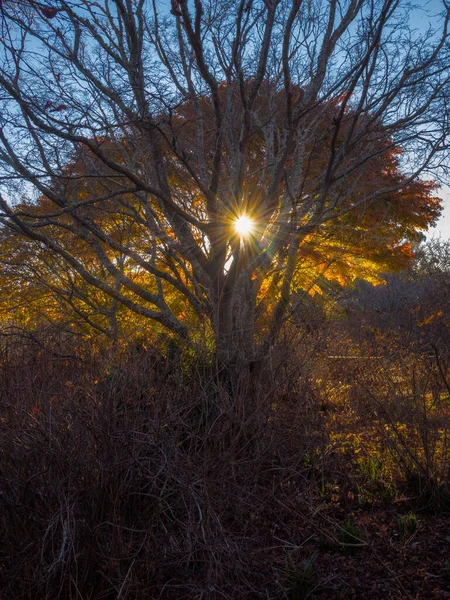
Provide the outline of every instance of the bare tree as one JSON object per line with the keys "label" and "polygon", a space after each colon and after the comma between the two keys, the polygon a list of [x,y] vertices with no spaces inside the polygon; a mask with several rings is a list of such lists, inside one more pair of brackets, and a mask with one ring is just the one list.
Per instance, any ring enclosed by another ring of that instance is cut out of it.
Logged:
{"label": "bare tree", "polygon": [[[3,31],[0,78],[1,222],[59,256],[72,272],[134,312],[153,320],[188,341],[192,331],[173,307],[173,298],[181,298],[210,334],[221,364],[246,365],[266,355],[295,304],[296,278],[302,241],[329,221],[368,206],[416,180],[422,173],[436,173],[442,166],[447,151],[449,63],[448,26],[450,11],[445,1],[434,25],[423,36],[408,27],[408,4],[397,0],[171,0],[171,10],[154,0],[64,1],[51,6],[3,2]],[[129,240],[112,235],[106,216],[127,221],[134,230]],[[402,177],[389,177],[389,157],[401,150]],[[105,279],[80,256],[89,250],[108,275]],[[250,232],[236,231],[236,220],[249,219]],[[33,202],[33,193],[48,200],[45,212]],[[373,173],[386,173],[384,186]]]}

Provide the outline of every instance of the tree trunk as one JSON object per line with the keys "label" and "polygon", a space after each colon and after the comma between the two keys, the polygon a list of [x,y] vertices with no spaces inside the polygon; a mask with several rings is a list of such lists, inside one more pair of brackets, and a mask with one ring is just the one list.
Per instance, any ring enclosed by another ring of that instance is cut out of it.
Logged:
{"label": "tree trunk", "polygon": [[226,388],[229,394],[234,398],[239,394],[250,392],[251,367],[255,360],[255,299],[251,289],[251,279],[242,272],[231,293],[225,292],[220,300],[214,321],[216,333],[216,366],[218,379]]}

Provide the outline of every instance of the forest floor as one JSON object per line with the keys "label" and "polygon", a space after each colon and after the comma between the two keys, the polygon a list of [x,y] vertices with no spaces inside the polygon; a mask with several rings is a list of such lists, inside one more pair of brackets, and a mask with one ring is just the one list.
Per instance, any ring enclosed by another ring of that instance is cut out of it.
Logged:
{"label": "forest floor", "polygon": [[[399,532],[399,522],[405,514],[394,505],[391,509],[376,509],[370,512],[362,510],[351,513],[351,520],[360,533],[360,538],[364,545],[355,548],[353,553],[338,551],[331,545],[327,548],[326,544],[318,552],[313,562],[314,584],[304,597],[343,599],[432,599],[450,598],[450,519],[446,516],[419,515],[417,519],[417,531],[412,534]],[[350,518],[335,507],[327,509],[324,513],[344,521]],[[312,555],[316,550],[312,544],[309,549]]]}

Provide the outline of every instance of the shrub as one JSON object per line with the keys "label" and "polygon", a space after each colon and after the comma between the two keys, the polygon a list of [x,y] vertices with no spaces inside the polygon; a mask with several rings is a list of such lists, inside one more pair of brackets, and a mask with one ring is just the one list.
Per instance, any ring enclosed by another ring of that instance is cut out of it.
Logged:
{"label": "shrub", "polygon": [[416,516],[414,513],[410,513],[399,517],[397,524],[399,530],[402,535],[407,535],[412,536],[417,531],[418,527],[418,521]]}
{"label": "shrub", "polygon": [[291,554],[286,554],[286,565],[285,572],[287,581],[289,596],[289,600],[305,600],[312,597],[311,596],[316,586],[316,574],[313,565],[318,553],[316,552],[306,559],[298,566],[296,566]]}

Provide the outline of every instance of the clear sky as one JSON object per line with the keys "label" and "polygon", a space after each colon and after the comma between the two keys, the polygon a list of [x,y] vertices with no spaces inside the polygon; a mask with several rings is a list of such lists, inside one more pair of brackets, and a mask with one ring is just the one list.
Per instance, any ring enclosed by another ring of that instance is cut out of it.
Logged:
{"label": "clear sky", "polygon": [[[443,11],[443,0],[423,0],[413,4],[413,7],[410,13],[410,25],[422,32],[426,30],[431,22],[437,23],[432,17],[426,17],[426,13],[437,15]],[[450,239],[450,185],[445,185],[438,192],[438,196],[443,199],[443,211],[436,227],[429,230],[426,237],[439,236],[446,239]]]}
{"label": "clear sky", "polygon": [[437,224],[437,226],[429,230],[427,237],[435,236],[439,236],[445,239],[450,239],[450,189],[448,186],[444,186],[439,190],[438,194],[443,200],[443,212]]}

